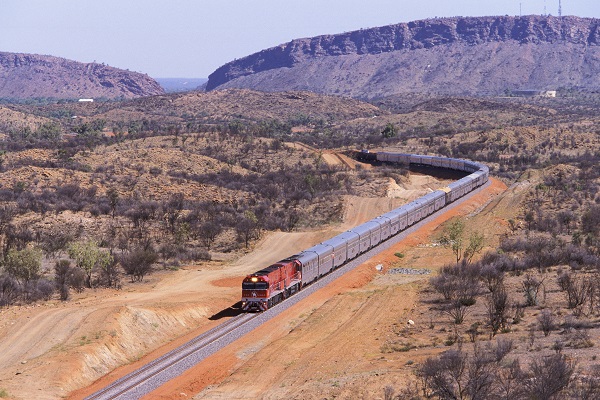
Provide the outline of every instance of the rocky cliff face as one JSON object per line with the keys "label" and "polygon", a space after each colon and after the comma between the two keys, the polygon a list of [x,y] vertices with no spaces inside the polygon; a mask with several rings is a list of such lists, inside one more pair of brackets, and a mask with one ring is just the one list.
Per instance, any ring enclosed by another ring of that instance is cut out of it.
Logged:
{"label": "rocky cliff face", "polygon": [[127,71],[96,63],[81,63],[57,57],[28,54],[0,52],[0,97],[19,99],[37,97],[66,98],[96,98],[100,97],[115,98],[119,97],[130,98],[165,93],[160,85],[151,78],[143,74]]}
{"label": "rocky cliff face", "polygon": [[242,87],[263,90],[306,90],[359,97],[374,97],[410,91],[430,91],[448,93],[478,93],[530,88],[548,89],[560,86],[583,86],[600,87],[598,75],[600,71],[600,20],[574,17],[529,16],[519,17],[498,17],[446,18],[425,20],[345,33],[296,40],[226,64],[209,76],[207,90],[230,87]]}

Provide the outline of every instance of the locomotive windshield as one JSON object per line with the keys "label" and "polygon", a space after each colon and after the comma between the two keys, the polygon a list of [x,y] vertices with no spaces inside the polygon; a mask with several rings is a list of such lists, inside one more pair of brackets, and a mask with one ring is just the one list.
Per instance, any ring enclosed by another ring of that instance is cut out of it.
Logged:
{"label": "locomotive windshield", "polygon": [[247,290],[264,290],[268,289],[268,286],[267,282],[243,282],[242,285],[242,289]]}

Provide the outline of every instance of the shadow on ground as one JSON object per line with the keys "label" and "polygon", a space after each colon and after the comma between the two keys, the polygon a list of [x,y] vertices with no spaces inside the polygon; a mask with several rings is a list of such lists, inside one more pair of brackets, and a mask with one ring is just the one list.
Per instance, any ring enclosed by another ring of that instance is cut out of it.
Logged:
{"label": "shadow on ground", "polygon": [[242,309],[242,305],[241,301],[240,301],[227,308],[222,310],[215,314],[210,317],[209,316],[209,320],[219,320],[223,318],[234,317],[243,313]]}

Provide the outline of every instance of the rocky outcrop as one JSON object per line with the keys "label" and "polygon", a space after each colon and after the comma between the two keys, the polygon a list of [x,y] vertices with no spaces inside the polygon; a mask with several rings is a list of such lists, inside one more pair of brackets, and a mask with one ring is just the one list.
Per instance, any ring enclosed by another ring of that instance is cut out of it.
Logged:
{"label": "rocky outcrop", "polygon": [[375,97],[409,91],[426,91],[467,94],[529,88],[549,89],[559,86],[586,86],[599,87],[600,57],[600,20],[574,17],[529,16],[519,17],[497,17],[445,18],[425,20],[339,34],[295,40],[226,64],[209,76],[207,91],[217,88],[240,87],[271,91],[288,90],[305,90],[358,97]]}
{"label": "rocky outcrop", "polygon": [[16,99],[45,97],[62,99],[71,98],[131,98],[165,93],[156,81],[144,74],[124,70],[97,63],[82,63],[61,58],[49,56],[30,54],[0,52],[0,98],[12,98]]}

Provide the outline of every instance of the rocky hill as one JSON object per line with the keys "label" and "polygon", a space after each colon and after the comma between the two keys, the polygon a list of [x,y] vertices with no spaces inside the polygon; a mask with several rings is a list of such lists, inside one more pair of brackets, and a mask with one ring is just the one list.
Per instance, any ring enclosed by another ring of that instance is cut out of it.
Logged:
{"label": "rocky hill", "polygon": [[449,94],[496,94],[519,89],[554,89],[558,87],[577,87],[600,88],[600,20],[575,17],[529,16],[517,17],[502,16],[498,17],[462,17],[431,19],[350,32],[295,40],[251,55],[224,65],[209,76],[207,90],[237,87],[270,91],[293,90],[306,90],[355,97],[375,98],[406,92],[431,92]]}
{"label": "rocky hill", "polygon": [[[329,96],[308,92],[282,92],[276,93],[237,89],[230,89],[210,92],[194,92],[158,95],[116,102],[106,102],[84,103],[75,102],[50,104],[43,106],[11,105],[12,109],[42,118],[57,118],[68,127],[73,123],[77,124],[87,120],[104,120],[109,128],[126,126],[136,121],[147,126],[187,126],[188,129],[199,124],[225,124],[232,122],[247,124],[259,123],[267,121],[292,122],[299,125],[320,121],[325,124],[334,124],[354,119],[368,118],[389,113],[373,105],[354,99]],[[12,121],[10,127],[15,127],[18,121]],[[71,119],[73,115],[79,116],[76,120]]]}
{"label": "rocky hill", "polygon": [[96,98],[100,97],[113,98],[121,97],[130,98],[165,93],[156,81],[144,74],[124,70],[97,63],[82,63],[52,56],[29,54],[0,52],[0,98],[18,99],[47,97],[64,99],[71,98]]}

